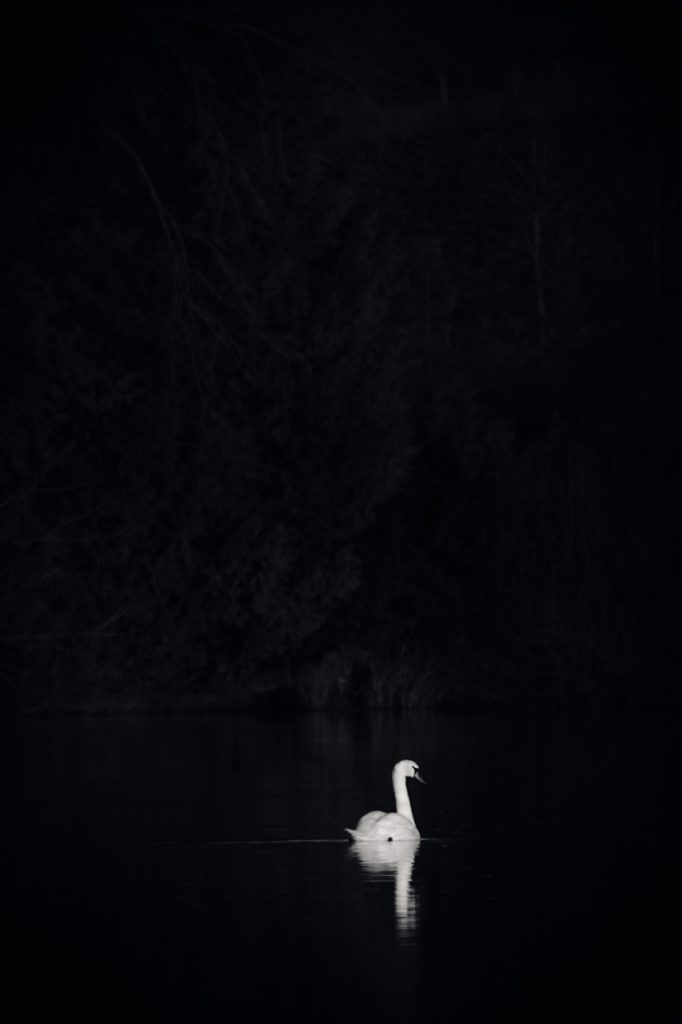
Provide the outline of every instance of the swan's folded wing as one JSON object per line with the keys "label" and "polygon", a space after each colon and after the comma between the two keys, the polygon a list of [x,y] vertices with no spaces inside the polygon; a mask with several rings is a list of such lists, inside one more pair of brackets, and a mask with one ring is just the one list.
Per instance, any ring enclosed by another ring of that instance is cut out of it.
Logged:
{"label": "swan's folded wing", "polygon": [[345,831],[350,835],[353,840],[358,841],[375,838],[377,823],[386,816],[384,811],[373,811],[367,813],[360,818],[355,829],[346,828]]}
{"label": "swan's folded wing", "polygon": [[392,840],[415,839],[419,838],[419,833],[415,825],[406,817],[398,813],[387,813],[380,818],[374,825],[372,838],[379,840]]}
{"label": "swan's folded wing", "polygon": [[386,816],[386,812],[376,810],[367,813],[360,818],[356,826],[356,831],[367,834],[373,831],[380,820]]}

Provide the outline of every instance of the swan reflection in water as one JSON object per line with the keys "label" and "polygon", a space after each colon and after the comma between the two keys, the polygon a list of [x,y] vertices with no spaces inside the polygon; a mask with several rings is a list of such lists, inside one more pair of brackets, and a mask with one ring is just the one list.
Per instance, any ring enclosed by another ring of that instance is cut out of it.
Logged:
{"label": "swan reflection in water", "polygon": [[350,854],[358,860],[366,871],[378,879],[394,880],[394,904],[396,924],[399,936],[404,938],[413,934],[417,924],[417,896],[412,884],[413,867],[420,843],[419,837],[396,842],[388,842],[379,840],[354,843],[350,848]]}

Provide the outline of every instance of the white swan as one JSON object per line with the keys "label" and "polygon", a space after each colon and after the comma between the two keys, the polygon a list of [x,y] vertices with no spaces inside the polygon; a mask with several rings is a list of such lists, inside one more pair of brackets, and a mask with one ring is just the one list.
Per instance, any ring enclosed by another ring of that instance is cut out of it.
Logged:
{"label": "white swan", "polygon": [[412,811],[406,783],[407,778],[414,778],[418,781],[425,782],[419,771],[419,766],[413,761],[406,759],[395,764],[392,773],[392,780],[396,803],[396,812],[371,811],[362,816],[354,829],[345,828],[352,841],[377,841],[412,840],[420,838],[420,834],[416,827]]}

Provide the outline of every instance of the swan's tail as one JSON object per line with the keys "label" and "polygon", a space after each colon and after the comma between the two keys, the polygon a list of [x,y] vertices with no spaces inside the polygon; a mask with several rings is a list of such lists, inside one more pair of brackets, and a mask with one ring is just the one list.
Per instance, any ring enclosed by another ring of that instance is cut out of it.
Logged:
{"label": "swan's tail", "polygon": [[355,829],[345,828],[344,831],[349,835],[349,842],[356,841],[360,838],[359,834]]}

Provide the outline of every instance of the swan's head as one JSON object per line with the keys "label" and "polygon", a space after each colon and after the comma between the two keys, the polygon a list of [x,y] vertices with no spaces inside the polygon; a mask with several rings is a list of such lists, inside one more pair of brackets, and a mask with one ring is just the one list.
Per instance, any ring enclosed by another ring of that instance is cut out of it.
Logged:
{"label": "swan's head", "polygon": [[393,768],[394,775],[400,775],[406,778],[413,778],[425,785],[425,780],[420,773],[419,765],[415,762],[409,759],[405,759],[397,763]]}

